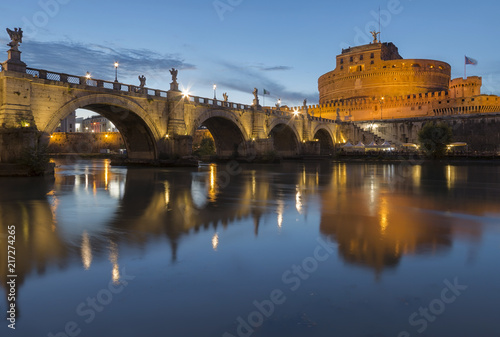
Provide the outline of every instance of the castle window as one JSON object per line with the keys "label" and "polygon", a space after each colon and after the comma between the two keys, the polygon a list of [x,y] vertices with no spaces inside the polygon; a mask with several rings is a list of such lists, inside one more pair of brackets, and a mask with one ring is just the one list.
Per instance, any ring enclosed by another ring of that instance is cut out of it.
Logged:
{"label": "castle window", "polygon": [[345,68],[342,66],[339,68],[342,70]]}
{"label": "castle window", "polygon": [[351,55],[350,60],[350,62],[353,62],[353,57]]}
{"label": "castle window", "polygon": [[373,59],[374,57],[374,53],[371,53],[370,58]]}
{"label": "castle window", "polygon": [[412,64],[412,67],[420,68],[420,64]]}
{"label": "castle window", "polygon": [[373,59],[370,64],[372,64],[373,66],[374,62]]}
{"label": "castle window", "polygon": [[343,58],[340,59],[340,64],[341,64],[345,63],[343,62]]}
{"label": "castle window", "polygon": [[363,60],[363,55],[360,55],[360,60]]}

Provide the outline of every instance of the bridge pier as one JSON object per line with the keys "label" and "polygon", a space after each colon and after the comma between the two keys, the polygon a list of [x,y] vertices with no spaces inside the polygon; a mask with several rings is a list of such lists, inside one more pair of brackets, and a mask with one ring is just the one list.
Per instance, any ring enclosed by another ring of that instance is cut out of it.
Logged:
{"label": "bridge pier", "polygon": [[172,135],[174,136],[169,136],[159,141],[158,146],[158,152],[159,159],[167,159],[178,158],[186,156],[192,155],[192,150],[193,138],[190,136]]}

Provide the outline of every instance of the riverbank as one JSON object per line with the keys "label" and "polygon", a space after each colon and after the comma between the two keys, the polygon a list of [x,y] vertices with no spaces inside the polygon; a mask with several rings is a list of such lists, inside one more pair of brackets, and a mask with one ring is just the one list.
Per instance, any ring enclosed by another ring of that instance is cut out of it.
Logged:
{"label": "riverbank", "polygon": [[33,170],[30,166],[22,164],[18,164],[0,163],[0,177],[28,177],[40,175],[44,175],[46,176],[53,175],[54,173],[55,164],[51,163],[50,162],[43,174],[33,174]]}

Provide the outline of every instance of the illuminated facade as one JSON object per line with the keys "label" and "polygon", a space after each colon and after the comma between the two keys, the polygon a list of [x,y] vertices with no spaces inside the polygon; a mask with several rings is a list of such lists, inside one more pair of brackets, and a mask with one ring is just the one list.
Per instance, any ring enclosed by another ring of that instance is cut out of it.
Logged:
{"label": "illuminated facade", "polygon": [[481,95],[482,78],[476,76],[465,78],[451,79],[451,66],[443,61],[420,59],[403,59],[399,53],[398,48],[392,43],[382,43],[375,41],[371,44],[344,49],[336,59],[336,68],[320,77],[318,81],[320,104],[309,107],[311,114],[325,118],[360,121],[466,114],[500,112],[500,97],[491,95]]}

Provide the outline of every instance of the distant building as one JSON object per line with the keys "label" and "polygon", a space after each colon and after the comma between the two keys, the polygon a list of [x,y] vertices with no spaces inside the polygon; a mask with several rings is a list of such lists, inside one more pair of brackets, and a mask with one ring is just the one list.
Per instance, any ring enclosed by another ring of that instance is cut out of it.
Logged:
{"label": "distant building", "polygon": [[55,131],[56,132],[77,132],[76,127],[76,112],[73,112],[68,116],[60,121],[59,125],[58,126]]}
{"label": "distant building", "polygon": [[83,132],[82,129],[83,120],[84,118],[82,117],[78,117],[80,118],[76,118],[76,122],[75,123],[76,127],[75,128],[75,132]]}
{"label": "distant building", "polygon": [[118,131],[114,124],[106,118],[99,115],[94,115],[83,120],[81,125],[82,129],[82,132],[91,132],[95,133],[108,132],[118,132]]}

